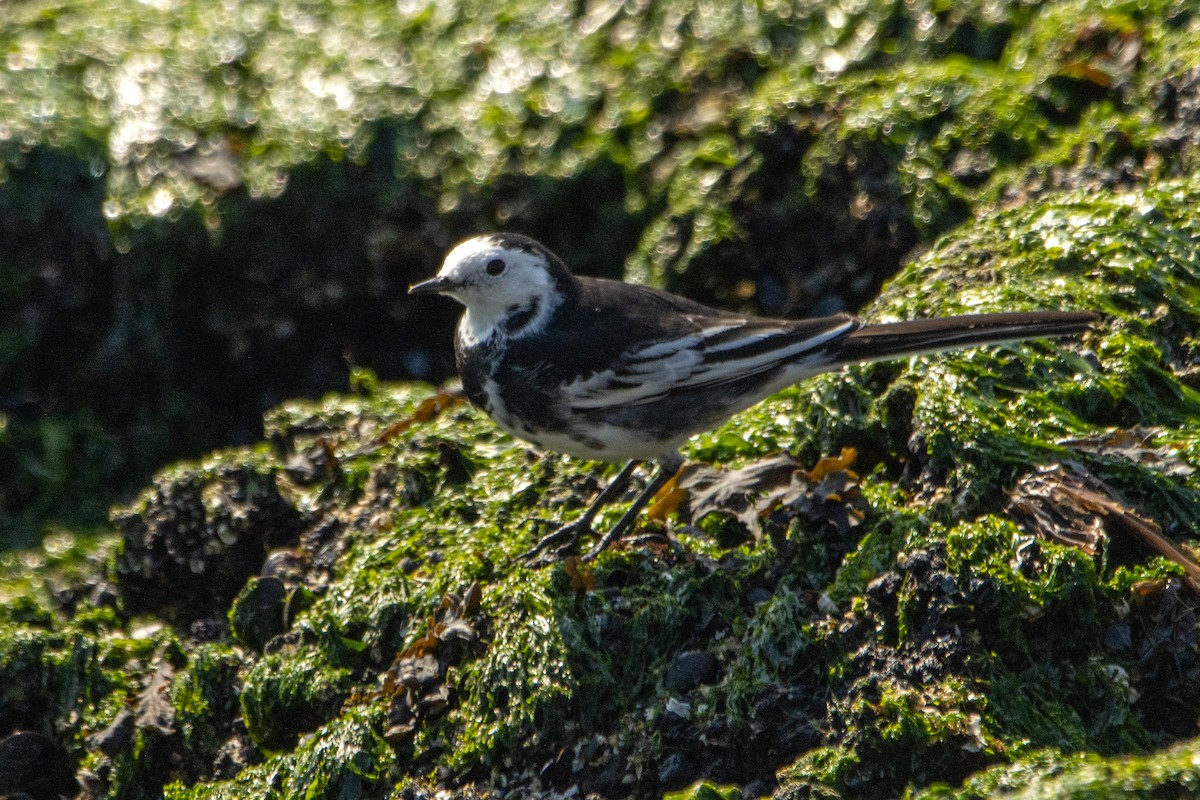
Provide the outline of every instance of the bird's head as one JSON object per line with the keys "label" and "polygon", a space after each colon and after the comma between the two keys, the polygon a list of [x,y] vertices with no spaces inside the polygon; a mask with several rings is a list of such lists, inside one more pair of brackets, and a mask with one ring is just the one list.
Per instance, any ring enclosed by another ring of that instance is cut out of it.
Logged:
{"label": "bird's head", "polygon": [[558,305],[569,291],[573,278],[557,256],[536,240],[515,234],[487,234],[468,239],[455,246],[447,255],[436,277],[410,287],[409,294],[442,294],[457,300],[473,312],[491,315],[525,307],[534,302],[544,306]]}
{"label": "bird's head", "polygon": [[494,336],[519,337],[539,332],[558,308],[577,294],[577,281],[554,253],[537,241],[517,234],[500,233],[477,236],[464,241],[448,252],[437,277],[410,287],[409,294],[444,294],[466,306],[466,312],[459,327],[460,339],[467,343],[489,340]]}

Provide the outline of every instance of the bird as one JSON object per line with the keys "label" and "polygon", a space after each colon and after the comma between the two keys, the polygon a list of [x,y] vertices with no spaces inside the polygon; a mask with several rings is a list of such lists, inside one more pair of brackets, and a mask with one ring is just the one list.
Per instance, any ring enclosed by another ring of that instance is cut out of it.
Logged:
{"label": "bird", "polygon": [[693,435],[712,428],[789,385],[850,364],[904,358],[958,348],[1080,333],[1092,327],[1099,317],[1087,311],[1036,311],[976,314],[870,324],[845,313],[808,319],[776,319],[718,310],[662,290],[642,285],[574,275],[560,258],[541,242],[521,234],[502,232],[469,237],[448,251],[437,276],[409,287],[409,295],[446,295],[465,307],[455,333],[455,363],[466,397],[510,434],[541,448],[588,460],[625,464],[578,518],[547,535],[521,557],[530,560],[567,555],[591,534],[596,515],[625,489],[640,464],[654,461],[659,471],[619,520],[584,556],[589,561],[632,528],[641,509],[684,465],[679,447]]}

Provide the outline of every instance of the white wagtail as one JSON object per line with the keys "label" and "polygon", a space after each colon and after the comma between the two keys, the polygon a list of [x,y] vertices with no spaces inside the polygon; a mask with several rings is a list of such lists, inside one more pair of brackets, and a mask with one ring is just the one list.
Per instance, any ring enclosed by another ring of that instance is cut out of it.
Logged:
{"label": "white wagtail", "polygon": [[645,503],[678,471],[684,461],[676,449],[693,434],[718,426],[739,411],[800,380],[853,363],[906,357],[962,347],[1083,332],[1097,317],[1093,313],[1048,311],[983,314],[868,325],[848,315],[799,320],[760,318],[716,310],[660,290],[608,280],[576,277],[545,245],[522,235],[502,233],[473,237],[452,248],[435,278],[410,287],[409,294],[446,294],[466,306],[456,334],[456,364],[467,397],[509,433],[543,448],[597,461],[628,463],[576,521],[543,538],[527,557],[552,548],[564,553],[589,532],[596,513],[623,490],[640,462],[655,460],[661,470],[610,532],[587,555],[591,558],[626,532]]}

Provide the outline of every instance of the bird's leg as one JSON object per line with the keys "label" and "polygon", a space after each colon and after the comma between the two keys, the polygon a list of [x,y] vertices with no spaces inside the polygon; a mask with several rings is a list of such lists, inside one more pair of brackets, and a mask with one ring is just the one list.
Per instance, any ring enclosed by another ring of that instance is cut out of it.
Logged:
{"label": "bird's leg", "polygon": [[618,495],[628,484],[635,470],[642,462],[634,460],[627,463],[608,485],[596,497],[579,518],[563,526],[542,538],[533,548],[518,557],[522,560],[529,560],[549,549],[561,550],[576,544],[581,536],[592,533],[591,525],[596,515]]}
{"label": "bird's leg", "polygon": [[597,555],[623,536],[633,525],[637,516],[643,508],[679,471],[683,464],[683,458],[676,452],[672,452],[658,458],[659,472],[647,487],[634,501],[626,512],[607,534],[583,557],[586,562],[594,559]]}

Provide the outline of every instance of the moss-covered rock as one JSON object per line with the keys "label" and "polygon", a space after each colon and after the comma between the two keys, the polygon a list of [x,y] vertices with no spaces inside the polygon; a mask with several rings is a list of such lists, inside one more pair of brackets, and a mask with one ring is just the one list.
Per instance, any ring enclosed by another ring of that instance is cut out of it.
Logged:
{"label": "moss-covered rock", "polygon": [[267,654],[257,662],[246,677],[240,696],[243,717],[250,735],[261,748],[268,751],[278,751],[294,747],[300,735],[311,731],[336,716],[342,702],[348,696],[350,685],[348,671],[325,661],[322,652],[316,648],[288,647],[280,651]]}
{"label": "moss-covered rock", "polygon": [[135,503],[112,516],[122,536],[114,564],[126,611],[134,613],[149,609],[176,622],[214,614],[222,615],[247,578],[259,570],[272,548],[295,542],[306,521],[305,512],[280,490],[280,467],[264,454],[247,451],[232,451],[201,464],[179,466],[159,476],[154,487],[145,491]]}
{"label": "moss-covered rock", "polygon": [[[1187,541],[1200,522],[1195,345],[1200,318],[1200,182],[1194,178],[1199,24],[1185,2],[966,3],[942,10],[901,3],[729,6],[689,3],[564,7],[244,3],[212,10],[25,2],[5,22],[0,270],[0,454],[8,460],[0,513],[31,520],[81,486],[89,493],[165,445],[201,441],[225,402],[200,403],[212,386],[254,385],[256,405],[345,378],[344,341],[382,363],[438,374],[414,334],[448,335],[399,294],[460,232],[502,225],[540,235],[585,272],[624,273],[708,299],[778,311],[857,305],[918,245],[930,245],[864,312],[875,319],[1019,308],[1089,308],[1105,315],[1096,330],[1071,341],[1027,343],[855,368],[789,389],[689,444],[688,458],[734,467],[786,450],[803,465],[853,447],[854,525],[776,509],[759,540],[714,515],[687,526],[665,506],[645,516],[636,538],[589,566],[571,561],[536,570],[516,558],[550,524],[573,517],[606,478],[596,466],[533,451],[448,395],[353,374],[354,392],[279,405],[265,417],[265,442],[162,470],[140,497],[113,512],[120,541],[58,531],[35,550],[0,554],[0,724],[30,734],[0,747],[0,759],[41,749],[96,797],[394,797],[454,791],[467,795],[886,797],[1102,796],[1112,782],[1149,797],[1194,794],[1200,664],[1198,599],[1186,570],[1125,536],[1133,528]],[[1054,486],[1057,465],[1080,480],[1090,552],[1039,537],[1021,493],[1032,479]],[[93,448],[114,430],[129,460]],[[146,368],[159,388],[131,396]],[[64,350],[66,320],[86,334]]]}
{"label": "moss-covered rock", "polygon": [[[777,515],[758,544],[719,526],[683,527],[657,511],[643,521],[643,532],[674,532],[605,553],[593,567],[572,562],[535,570],[516,559],[548,520],[570,518],[603,480],[589,465],[534,451],[504,435],[479,412],[425,388],[360,381],[361,394],[285,404],[266,419],[273,452],[237,450],[162,474],[156,490],[116,517],[165,520],[166,498],[187,490],[209,499],[203,526],[264,499],[285,513],[244,513],[238,538],[260,543],[238,593],[206,602],[232,610],[232,631],[252,649],[230,648],[225,625],[197,620],[108,657],[112,676],[89,690],[98,710],[89,725],[55,723],[83,706],[64,653],[138,624],[113,614],[64,618],[52,598],[11,583],[8,669],[26,705],[5,704],[68,745],[97,793],[130,798],[169,787],[172,797],[339,795],[384,797],[396,788],[497,787],[534,794],[578,789],[610,796],[654,796],[705,780],[752,796],[774,792],[790,797],[984,796],[1004,788],[1041,792],[1051,779],[1085,794],[1106,775],[1125,774],[1148,793],[1189,781],[1179,749],[1196,736],[1198,601],[1180,569],[1094,517],[1105,543],[1096,556],[1031,534],[1008,495],[1038,464],[1073,463],[1121,509],[1178,538],[1195,525],[1197,495],[1189,348],[1197,326],[1195,232],[1200,183],[1186,181],[1123,195],[1067,195],[996,214],[945,240],[892,283],[868,313],[876,319],[1008,307],[1092,307],[1106,320],[1077,341],[1028,343],[856,368],[785,391],[690,444],[689,457],[724,465],[748,463],[785,448],[804,462],[852,446],[865,515],[857,525],[833,525],[823,516]],[[1098,446],[1114,427],[1148,431],[1127,448]],[[261,542],[287,528],[290,549],[266,559]],[[145,578],[126,569],[114,570],[121,597]],[[199,528],[162,523],[162,535]]]}

